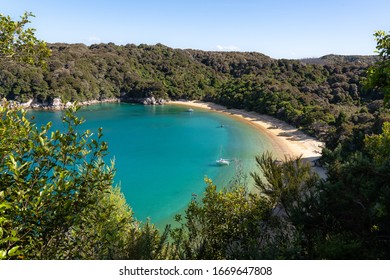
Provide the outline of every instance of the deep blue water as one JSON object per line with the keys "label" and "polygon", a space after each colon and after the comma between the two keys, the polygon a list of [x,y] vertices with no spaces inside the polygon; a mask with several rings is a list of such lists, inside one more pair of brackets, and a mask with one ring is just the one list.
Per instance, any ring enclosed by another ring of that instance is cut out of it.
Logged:
{"label": "deep blue water", "polygon": [[[144,220],[148,217],[158,225],[170,221],[175,214],[183,210],[190,201],[194,194],[201,195],[205,187],[204,180],[205,176],[212,179],[219,187],[227,186],[234,175],[237,165],[233,162],[228,166],[216,166],[215,161],[219,156],[222,150],[222,157],[238,161],[247,174],[256,167],[254,157],[267,149],[272,149],[268,139],[259,134],[253,127],[222,114],[196,108],[193,112],[187,112],[185,107],[173,105],[155,106],[149,106],[126,104],[121,103],[96,105],[82,108],[78,114],[84,117],[86,121],[82,129],[89,129],[97,134],[97,128],[102,127],[104,135],[103,139],[109,143],[110,158],[114,158],[116,170],[115,183],[119,184],[137,219]],[[38,125],[52,121],[54,128],[61,128],[61,122],[62,112],[31,111]]]}

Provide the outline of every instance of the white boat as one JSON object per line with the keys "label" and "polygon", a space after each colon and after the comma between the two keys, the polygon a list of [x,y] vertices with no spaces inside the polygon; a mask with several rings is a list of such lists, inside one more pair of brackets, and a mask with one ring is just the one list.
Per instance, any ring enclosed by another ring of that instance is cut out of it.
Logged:
{"label": "white boat", "polygon": [[221,146],[220,153],[220,157],[217,161],[216,159],[216,164],[221,166],[225,165],[229,165],[230,163],[231,162],[227,159],[222,158],[222,148]]}
{"label": "white boat", "polygon": [[187,112],[191,112],[195,111],[191,108],[187,109]]}
{"label": "white boat", "polygon": [[229,165],[230,163],[231,162],[227,159],[221,158],[217,160],[216,159],[216,163],[219,165]]}

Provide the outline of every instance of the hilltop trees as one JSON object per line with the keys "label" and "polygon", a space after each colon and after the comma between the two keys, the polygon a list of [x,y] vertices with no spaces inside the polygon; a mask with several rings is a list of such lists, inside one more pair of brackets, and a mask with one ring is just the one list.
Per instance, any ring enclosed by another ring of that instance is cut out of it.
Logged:
{"label": "hilltop trees", "polygon": [[[330,143],[342,142],[346,134],[351,134],[355,126],[363,118],[367,119],[365,129],[370,129],[376,121],[371,108],[382,102],[375,88],[362,95],[359,80],[366,75],[366,69],[379,59],[373,56],[328,56],[314,60],[277,60],[258,53],[228,53],[173,49],[160,44],[150,46],[146,44],[118,46],[111,43],[87,46],[82,44],[49,44],[52,55],[47,62],[49,72],[30,65],[10,63],[4,59],[0,59],[0,97],[23,102],[33,99],[37,102],[48,103],[59,96],[63,102],[71,101],[102,100],[108,98],[120,98],[124,100],[133,101],[153,96],[157,98],[172,99],[194,99],[210,101],[232,108],[241,108],[271,115],[288,122]],[[345,121],[340,129],[335,119],[342,112],[346,114]],[[328,136],[338,129],[338,135]],[[380,125],[374,126],[379,131]]]}

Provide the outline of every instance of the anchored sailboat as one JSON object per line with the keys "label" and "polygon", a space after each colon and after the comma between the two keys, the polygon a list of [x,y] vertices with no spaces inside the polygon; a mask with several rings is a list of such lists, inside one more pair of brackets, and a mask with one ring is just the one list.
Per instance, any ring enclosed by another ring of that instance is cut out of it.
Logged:
{"label": "anchored sailboat", "polygon": [[220,153],[219,158],[220,159],[216,160],[217,165],[223,166],[224,165],[229,165],[230,163],[231,162],[227,159],[222,158],[222,146],[220,149]]}

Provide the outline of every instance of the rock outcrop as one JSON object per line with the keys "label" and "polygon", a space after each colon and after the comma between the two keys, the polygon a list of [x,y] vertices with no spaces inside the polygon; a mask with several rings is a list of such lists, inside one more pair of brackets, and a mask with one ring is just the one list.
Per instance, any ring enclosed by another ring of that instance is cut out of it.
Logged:
{"label": "rock outcrop", "polygon": [[157,99],[154,97],[149,97],[147,98],[146,98],[141,102],[145,105],[162,105],[166,103],[167,101],[163,99],[159,98]]}

